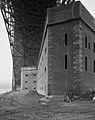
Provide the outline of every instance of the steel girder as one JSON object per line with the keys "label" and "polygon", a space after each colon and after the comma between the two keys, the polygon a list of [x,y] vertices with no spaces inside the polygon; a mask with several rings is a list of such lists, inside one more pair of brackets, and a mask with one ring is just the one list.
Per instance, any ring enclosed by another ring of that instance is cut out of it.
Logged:
{"label": "steel girder", "polygon": [[42,37],[43,33],[46,16],[48,7],[51,7],[56,5],[56,0],[1,0],[1,10],[5,23],[5,24],[8,34],[10,45],[13,61],[13,76],[12,85],[12,89],[18,89],[16,88],[20,86],[21,78],[20,80],[21,71],[21,67],[26,66],[35,66],[37,65],[37,61],[41,44]]}

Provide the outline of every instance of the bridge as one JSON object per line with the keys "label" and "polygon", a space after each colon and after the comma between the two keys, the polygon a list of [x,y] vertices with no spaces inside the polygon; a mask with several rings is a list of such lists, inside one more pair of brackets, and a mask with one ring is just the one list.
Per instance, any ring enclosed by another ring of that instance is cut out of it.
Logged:
{"label": "bridge", "polygon": [[13,61],[13,71],[12,88],[13,90],[17,89],[20,85],[21,83],[20,79],[21,67],[28,66],[36,66],[37,64],[37,59],[39,55],[39,52],[41,44],[43,33],[45,22],[47,14],[47,8],[57,6],[55,5],[65,4],[67,1],[67,5],[70,2],[72,2],[72,0],[1,0],[0,2],[1,10],[5,23],[5,24],[8,34],[10,45]]}

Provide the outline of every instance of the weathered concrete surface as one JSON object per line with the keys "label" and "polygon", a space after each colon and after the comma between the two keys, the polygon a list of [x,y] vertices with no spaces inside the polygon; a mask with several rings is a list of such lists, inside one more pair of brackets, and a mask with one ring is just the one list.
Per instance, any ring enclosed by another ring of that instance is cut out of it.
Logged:
{"label": "weathered concrete surface", "polygon": [[36,91],[37,89],[37,71],[36,67],[32,67],[26,66],[28,67],[22,67],[21,70],[21,91],[25,90],[29,90]]}
{"label": "weathered concrete surface", "polygon": [[41,49],[41,54],[39,58],[38,66],[37,75],[37,89],[38,93],[46,95],[48,94],[48,34],[47,32],[44,43],[43,44],[42,51]]}
{"label": "weathered concrete surface", "polygon": [[[85,92],[89,90],[95,90],[95,82],[94,77],[95,79],[95,74],[93,71],[93,61],[95,60],[95,56],[93,52],[93,44],[95,36],[95,20],[91,15],[80,2],[76,2],[74,3],[73,3],[56,7],[49,9],[48,10],[48,23],[47,27],[48,35],[48,93],[51,94],[58,94],[63,95],[61,94],[67,93],[71,90],[73,90],[78,93],[82,93]],[[68,59],[67,61],[68,67],[67,65],[67,70],[65,69],[64,58],[64,57],[66,54]],[[89,47],[85,48],[85,37],[87,37],[87,47],[89,43],[90,45],[91,49],[87,48]],[[86,56],[87,58],[87,72],[85,69],[85,64],[84,60]],[[67,46],[64,45],[65,39],[65,34],[67,34]]]}

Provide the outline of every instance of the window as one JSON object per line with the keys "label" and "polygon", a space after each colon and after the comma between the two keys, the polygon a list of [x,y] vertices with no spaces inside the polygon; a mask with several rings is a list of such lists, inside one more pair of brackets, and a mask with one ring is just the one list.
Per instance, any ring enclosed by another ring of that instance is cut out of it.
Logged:
{"label": "window", "polygon": [[85,36],[85,48],[87,48],[87,36]]}
{"label": "window", "polygon": [[95,61],[93,61],[93,72],[95,72]]}
{"label": "window", "polygon": [[67,55],[65,55],[65,69],[67,69]]}
{"label": "window", "polygon": [[46,72],[46,68],[45,66],[45,70]]}
{"label": "window", "polygon": [[95,54],[95,43],[93,43],[93,51]]}
{"label": "window", "polygon": [[85,69],[87,72],[87,57],[85,57]]}
{"label": "window", "polygon": [[67,33],[65,33],[65,46],[67,46]]}
{"label": "window", "polygon": [[36,76],[36,74],[33,75]]}
{"label": "window", "polygon": [[45,55],[46,53],[46,47],[45,49]]}
{"label": "window", "polygon": [[27,76],[28,76],[28,74],[24,75]]}
{"label": "window", "polygon": [[90,41],[88,44],[88,48],[90,49]]}

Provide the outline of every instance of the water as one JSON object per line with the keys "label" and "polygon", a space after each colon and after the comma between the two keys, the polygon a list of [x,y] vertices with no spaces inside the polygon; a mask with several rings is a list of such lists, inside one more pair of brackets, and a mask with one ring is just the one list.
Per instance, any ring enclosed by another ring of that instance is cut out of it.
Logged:
{"label": "water", "polygon": [[11,91],[11,89],[0,89],[0,94]]}

